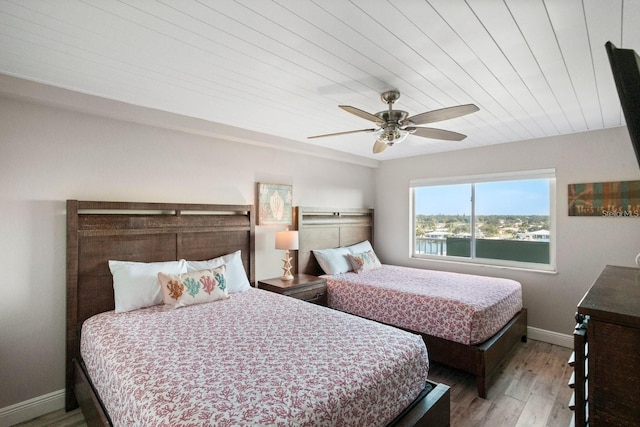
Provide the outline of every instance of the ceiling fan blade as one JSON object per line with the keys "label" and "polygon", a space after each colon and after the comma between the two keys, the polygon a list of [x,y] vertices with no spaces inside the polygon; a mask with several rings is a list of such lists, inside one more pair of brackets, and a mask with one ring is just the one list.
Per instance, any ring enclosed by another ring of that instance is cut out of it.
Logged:
{"label": "ceiling fan blade", "polygon": [[422,137],[435,139],[455,141],[460,141],[466,138],[466,135],[451,131],[433,128],[412,127],[408,127],[404,130],[410,131],[414,135]]}
{"label": "ceiling fan blade", "polygon": [[340,108],[348,112],[357,116],[373,122],[379,124],[385,123],[385,122],[375,115],[351,106],[345,105],[339,105],[339,109]]}
{"label": "ceiling fan blade", "polygon": [[364,129],[348,131],[326,134],[311,136],[307,137],[307,139],[321,138],[326,137],[336,136],[349,134],[363,132],[373,132],[377,129],[373,128],[370,128],[372,129]]}
{"label": "ceiling fan blade", "polygon": [[383,152],[387,147],[387,144],[381,142],[377,140],[376,140],[373,147],[373,153],[376,154]]}
{"label": "ceiling fan blade", "polygon": [[450,119],[462,116],[479,111],[479,108],[473,104],[464,104],[466,105],[461,105],[450,107],[440,109],[418,114],[408,118],[407,121],[413,124],[418,125],[436,122]]}

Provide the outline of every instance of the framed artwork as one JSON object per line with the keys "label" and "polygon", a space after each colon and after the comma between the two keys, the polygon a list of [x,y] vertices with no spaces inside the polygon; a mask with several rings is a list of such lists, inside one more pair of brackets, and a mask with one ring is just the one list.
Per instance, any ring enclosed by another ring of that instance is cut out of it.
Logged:
{"label": "framed artwork", "polygon": [[640,181],[623,181],[621,182],[587,183],[581,184],[569,184],[568,189],[568,212],[569,216],[589,216],[612,217],[640,217]]}
{"label": "framed artwork", "polygon": [[290,225],[292,222],[292,186],[290,185],[259,183],[257,185],[258,189],[257,193],[258,197],[258,225]]}

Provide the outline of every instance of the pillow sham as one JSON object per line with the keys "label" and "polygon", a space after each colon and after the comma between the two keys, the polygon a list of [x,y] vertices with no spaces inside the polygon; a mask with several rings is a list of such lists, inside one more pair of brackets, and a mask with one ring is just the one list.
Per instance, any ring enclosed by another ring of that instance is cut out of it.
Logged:
{"label": "pillow sham", "polygon": [[161,272],[157,273],[158,279],[161,284],[163,302],[172,308],[176,308],[180,307],[225,299],[228,297],[225,275],[226,266],[222,265],[216,268],[179,274],[168,274]]}
{"label": "pillow sham", "polygon": [[373,250],[371,243],[367,240],[361,242],[345,247],[353,254],[358,254]]}
{"label": "pillow sham", "polygon": [[163,300],[157,274],[162,271],[172,274],[186,273],[187,269],[185,260],[149,263],[126,261],[109,260],[108,263],[113,279],[115,306],[115,312],[120,313],[156,305],[161,304]]}
{"label": "pillow sham", "polygon": [[314,250],[312,251],[320,266],[326,274],[332,275],[335,274],[345,273],[351,270],[352,268],[347,259],[347,255],[351,252],[345,247],[341,247],[332,249]]}
{"label": "pillow sham", "polygon": [[232,253],[212,259],[203,261],[186,261],[187,268],[187,272],[191,272],[215,268],[226,264],[226,271],[225,275],[227,288],[227,292],[231,294],[245,291],[251,288],[244,266],[242,262],[241,251],[239,250]]}
{"label": "pillow sham", "polygon": [[348,258],[352,266],[354,271],[359,274],[368,271],[377,269],[382,267],[380,262],[373,250],[365,252],[356,254],[349,254]]}

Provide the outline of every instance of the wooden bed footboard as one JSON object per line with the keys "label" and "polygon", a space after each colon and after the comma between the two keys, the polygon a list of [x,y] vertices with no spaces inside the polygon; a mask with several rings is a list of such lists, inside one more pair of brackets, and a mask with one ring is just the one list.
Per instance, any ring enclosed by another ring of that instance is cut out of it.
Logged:
{"label": "wooden bed footboard", "polygon": [[437,384],[427,380],[428,386],[432,387],[431,391],[423,397],[417,399],[413,406],[408,410],[399,415],[388,427],[407,427],[411,426],[418,427],[446,427],[450,425],[450,388],[443,384]]}
{"label": "wooden bed footboard", "polygon": [[429,357],[431,361],[459,369],[472,374],[476,377],[478,396],[485,399],[487,395],[489,382],[498,367],[519,341],[527,341],[527,309],[523,308],[520,312],[515,315],[501,330],[488,340],[481,344],[471,346],[428,335],[421,334],[427,346]]}
{"label": "wooden bed footboard", "polygon": [[113,426],[105,410],[101,401],[98,397],[92,384],[81,362],[76,359],[73,360],[74,374],[74,391],[76,399],[80,407],[88,427],[97,426]]}

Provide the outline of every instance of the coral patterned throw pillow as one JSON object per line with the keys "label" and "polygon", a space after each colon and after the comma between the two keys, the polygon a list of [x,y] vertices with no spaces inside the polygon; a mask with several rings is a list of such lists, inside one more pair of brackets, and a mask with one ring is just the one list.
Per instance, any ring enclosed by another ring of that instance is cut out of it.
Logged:
{"label": "coral patterned throw pillow", "polygon": [[382,267],[381,263],[373,250],[370,250],[365,252],[356,254],[350,254],[347,256],[353,268],[356,273],[362,273],[366,271],[377,269]]}
{"label": "coral patterned throw pillow", "polygon": [[228,298],[228,294],[225,277],[226,265],[221,266],[211,269],[179,274],[172,274],[158,273],[158,278],[161,284],[163,300],[165,304],[175,308],[196,304],[224,299]]}

